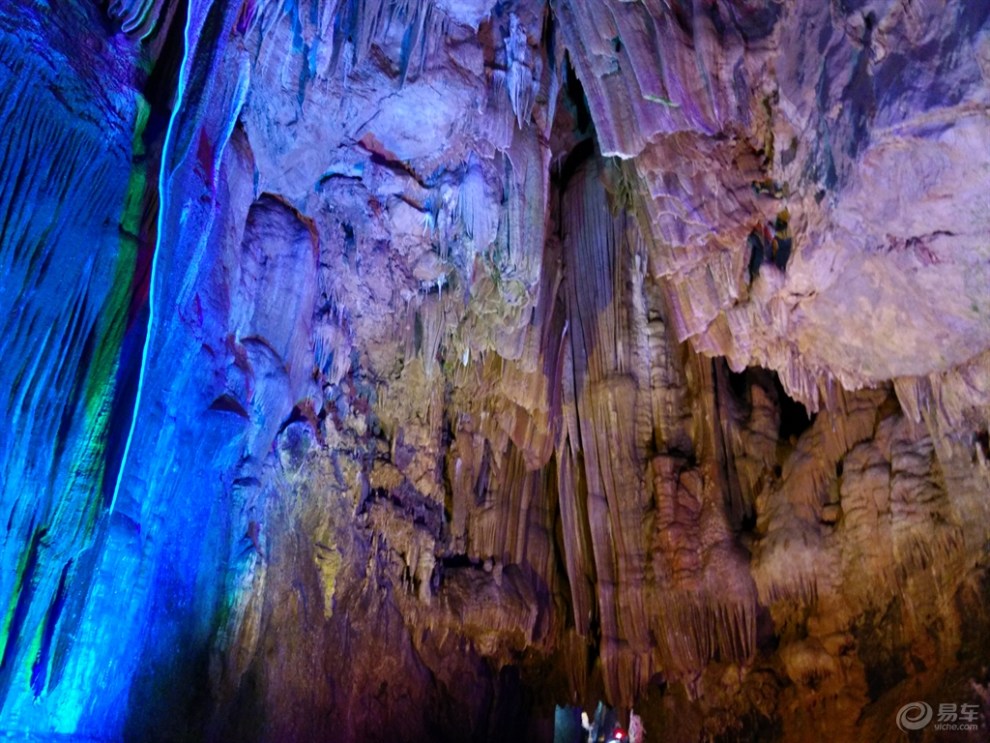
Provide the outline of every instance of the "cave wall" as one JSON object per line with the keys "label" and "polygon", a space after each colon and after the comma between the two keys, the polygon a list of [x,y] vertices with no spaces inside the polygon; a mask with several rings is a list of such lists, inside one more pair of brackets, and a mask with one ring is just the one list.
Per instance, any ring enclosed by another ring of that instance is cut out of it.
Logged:
{"label": "cave wall", "polygon": [[0,142],[3,160],[0,236],[3,416],[0,731],[85,739],[325,741],[551,740],[554,704],[634,706],[652,739],[900,739],[896,711],[914,700],[976,704],[980,739],[987,723],[990,365],[990,12],[982,3],[806,2],[359,2],[190,0],[102,4],[20,0],[0,9]]}

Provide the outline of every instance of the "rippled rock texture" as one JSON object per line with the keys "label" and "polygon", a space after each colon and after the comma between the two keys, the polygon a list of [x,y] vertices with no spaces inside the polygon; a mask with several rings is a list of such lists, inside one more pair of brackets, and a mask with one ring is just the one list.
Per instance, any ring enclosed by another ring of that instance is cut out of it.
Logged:
{"label": "rippled rock texture", "polygon": [[551,741],[555,704],[634,706],[651,740],[903,740],[896,713],[908,701],[972,705],[976,722],[957,739],[984,740],[990,718],[990,7],[985,3],[555,0],[329,0],[12,0],[0,6],[0,560],[0,731],[50,739],[172,741]]}

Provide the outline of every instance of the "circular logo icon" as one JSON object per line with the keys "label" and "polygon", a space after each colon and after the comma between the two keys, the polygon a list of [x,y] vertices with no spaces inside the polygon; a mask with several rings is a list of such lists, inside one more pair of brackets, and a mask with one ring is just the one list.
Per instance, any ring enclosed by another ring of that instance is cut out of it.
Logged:
{"label": "circular logo icon", "polygon": [[898,712],[896,718],[896,723],[899,729],[903,732],[914,731],[922,729],[931,722],[933,715],[932,707],[928,703],[922,702],[912,702],[901,707]]}

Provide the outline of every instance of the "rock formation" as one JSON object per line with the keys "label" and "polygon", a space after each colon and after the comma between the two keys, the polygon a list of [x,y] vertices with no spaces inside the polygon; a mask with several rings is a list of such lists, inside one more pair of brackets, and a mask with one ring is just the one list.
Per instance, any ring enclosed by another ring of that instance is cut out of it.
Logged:
{"label": "rock formation", "polygon": [[10,0],[0,7],[0,617],[0,733],[70,740],[201,741],[552,741],[555,705],[635,707],[651,740],[904,740],[897,712],[910,702],[955,706],[952,733],[926,726],[916,740],[985,740],[990,719],[990,6],[985,2],[707,0],[113,0]]}

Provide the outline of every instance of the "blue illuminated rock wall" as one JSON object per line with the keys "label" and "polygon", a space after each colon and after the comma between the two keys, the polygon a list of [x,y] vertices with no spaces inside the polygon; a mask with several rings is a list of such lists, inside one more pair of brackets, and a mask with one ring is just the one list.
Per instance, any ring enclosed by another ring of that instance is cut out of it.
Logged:
{"label": "blue illuminated rock wall", "polygon": [[[215,478],[240,456],[242,419],[223,410],[200,420],[224,383],[210,377],[222,366],[229,300],[210,289],[220,257],[208,250],[217,207],[219,165],[245,88],[240,76],[217,68],[237,8],[198,2],[158,18],[124,17],[125,35],[93,4],[22,2],[0,8],[0,134],[4,173],[0,243],[4,424],[0,434],[4,532],[0,586],[0,731],[119,737],[130,705],[176,710],[190,693],[185,666],[204,657],[223,579],[229,507]],[[136,26],[158,33],[159,41],[143,43]],[[168,54],[155,59],[170,31]],[[157,678],[153,688],[132,679]]]}
{"label": "blue illuminated rock wall", "polygon": [[[148,112],[136,90],[135,49],[124,39],[107,39],[99,10],[87,4],[14,3],[0,7],[0,137],[4,185],[0,197],[0,386],[4,390],[0,436],[1,518],[4,526],[0,578],[0,729],[104,732],[119,724],[124,714],[133,635],[106,620],[125,607],[127,590],[114,576],[116,567],[100,567],[115,528],[110,513],[121,432],[129,426],[132,391],[127,383],[144,336],[143,313],[136,297],[147,169],[141,146]],[[95,611],[90,597],[101,597],[108,603]]]}

